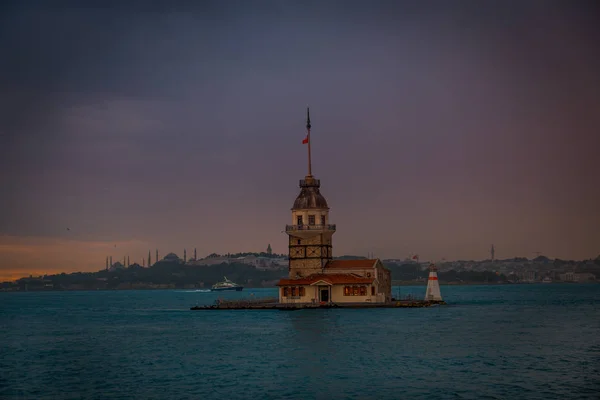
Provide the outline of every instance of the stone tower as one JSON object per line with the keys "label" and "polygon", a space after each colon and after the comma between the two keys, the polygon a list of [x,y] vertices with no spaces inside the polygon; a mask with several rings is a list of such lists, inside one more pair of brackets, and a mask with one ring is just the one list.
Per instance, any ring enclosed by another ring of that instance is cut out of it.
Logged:
{"label": "stone tower", "polygon": [[309,111],[307,108],[307,135],[302,144],[308,144],[308,175],[298,183],[301,189],[292,208],[292,225],[286,225],[286,232],[289,237],[289,279],[295,279],[305,277],[309,275],[322,272],[325,266],[332,258],[332,237],[337,227],[329,223],[329,206],[320,191],[320,181],[312,176],[311,166],[310,119]]}

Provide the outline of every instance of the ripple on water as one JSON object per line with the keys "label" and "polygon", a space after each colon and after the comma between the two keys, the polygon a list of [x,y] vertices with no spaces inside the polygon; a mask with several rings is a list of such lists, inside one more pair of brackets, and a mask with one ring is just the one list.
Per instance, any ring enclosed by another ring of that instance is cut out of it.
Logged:
{"label": "ripple on water", "polygon": [[[160,291],[45,293],[1,293],[0,399],[112,398],[117,399],[189,399],[256,398],[265,399],[350,398],[373,399],[507,399],[594,398],[600,390],[599,378],[600,352],[600,285],[512,285],[508,286],[486,286],[442,287],[446,300],[456,305],[424,309],[329,310],[291,312],[189,312],[189,305],[211,303],[216,298],[213,293],[187,293],[183,291]],[[254,290],[255,296],[274,295],[273,290]]]}

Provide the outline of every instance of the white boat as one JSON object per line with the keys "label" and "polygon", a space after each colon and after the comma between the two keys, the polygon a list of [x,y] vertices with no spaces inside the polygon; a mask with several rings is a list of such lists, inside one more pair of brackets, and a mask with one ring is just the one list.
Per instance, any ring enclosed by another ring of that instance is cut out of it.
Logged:
{"label": "white boat", "polygon": [[243,290],[243,286],[237,284],[229,280],[225,277],[223,282],[219,282],[212,286],[211,291],[241,291]]}

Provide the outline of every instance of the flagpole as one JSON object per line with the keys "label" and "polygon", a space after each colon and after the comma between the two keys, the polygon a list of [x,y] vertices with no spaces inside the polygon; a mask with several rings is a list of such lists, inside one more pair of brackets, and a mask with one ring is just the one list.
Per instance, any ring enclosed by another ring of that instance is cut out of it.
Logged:
{"label": "flagpole", "polygon": [[309,109],[307,106],[307,122],[306,129],[307,127],[308,149],[308,176],[312,178],[311,167],[311,148],[310,131],[311,127]]}

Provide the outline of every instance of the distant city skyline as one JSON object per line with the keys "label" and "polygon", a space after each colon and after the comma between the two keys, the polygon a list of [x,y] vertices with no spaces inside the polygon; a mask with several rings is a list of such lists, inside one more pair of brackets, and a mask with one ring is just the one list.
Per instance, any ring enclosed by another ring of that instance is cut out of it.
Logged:
{"label": "distant city skyline", "polygon": [[[105,268],[108,256],[110,260],[110,265],[119,263],[123,265],[124,258],[131,264],[147,265],[147,255],[138,258],[125,254],[118,255],[114,252],[104,256],[104,264],[99,265],[86,263],[85,258],[98,259],[98,253],[104,249],[110,249],[110,244],[99,242],[88,242],[89,248],[82,250],[78,247],[69,247],[69,241],[59,240],[55,241],[49,240],[43,245],[42,252],[48,252],[51,257],[49,260],[44,260],[43,254],[36,255],[32,258],[27,258],[22,261],[15,259],[13,265],[24,267],[12,269],[8,268],[0,270],[0,281],[12,280],[31,275],[38,276],[58,273],[85,272],[96,272]],[[398,254],[384,257],[371,252],[363,253],[348,252],[334,255],[338,257],[345,255],[360,256],[371,258],[410,260],[416,253]],[[452,259],[444,257],[433,258],[416,254],[421,262],[431,261],[436,263],[458,261],[482,261],[490,258],[490,254],[480,258],[468,258]],[[197,259],[201,260],[214,253],[222,255],[241,253],[255,253],[266,252],[266,247],[262,249],[239,251],[226,251],[221,253],[212,251],[197,254]],[[501,260],[524,257],[531,260],[541,255],[552,259],[561,257],[553,257],[541,252],[534,252],[530,255],[508,255],[504,257],[493,257],[497,260]],[[62,263],[50,264],[57,261],[57,255],[67,255],[72,254],[76,257],[83,257],[81,262],[66,260]],[[25,255],[31,247],[25,243],[12,243],[11,248]],[[183,248],[179,251],[172,249],[158,250],[159,258],[162,261],[167,254],[173,253],[182,258]],[[140,253],[139,249],[143,242],[118,243],[128,249],[137,248],[136,255]],[[39,266],[47,265],[47,268],[28,268],[24,262],[32,260]],[[151,249],[152,259],[152,265],[156,262],[156,249]],[[594,259],[598,256],[580,259],[562,258],[564,260],[577,260]],[[276,254],[287,254],[287,247],[282,251],[272,251]],[[0,249],[4,250],[3,245],[0,240]],[[192,257],[188,251],[188,260]]]}
{"label": "distant city skyline", "polygon": [[0,46],[5,50],[0,73],[0,280],[30,274],[99,270],[108,256],[139,262],[157,247],[164,254],[197,248],[198,254],[261,251],[270,243],[275,253],[287,253],[287,237],[282,231],[291,218],[290,209],[306,172],[305,109],[311,106],[313,171],[331,208],[331,222],[338,226],[333,241],[333,255],[374,253],[379,258],[405,257],[414,252],[424,259],[486,259],[493,242],[496,258],[535,257],[537,252],[555,259],[590,259],[600,254],[600,187],[598,183],[600,101],[598,5],[593,2],[530,1],[482,2],[276,2],[203,2],[192,5],[139,5],[137,9],[124,2],[105,7],[8,1],[0,5]]}

